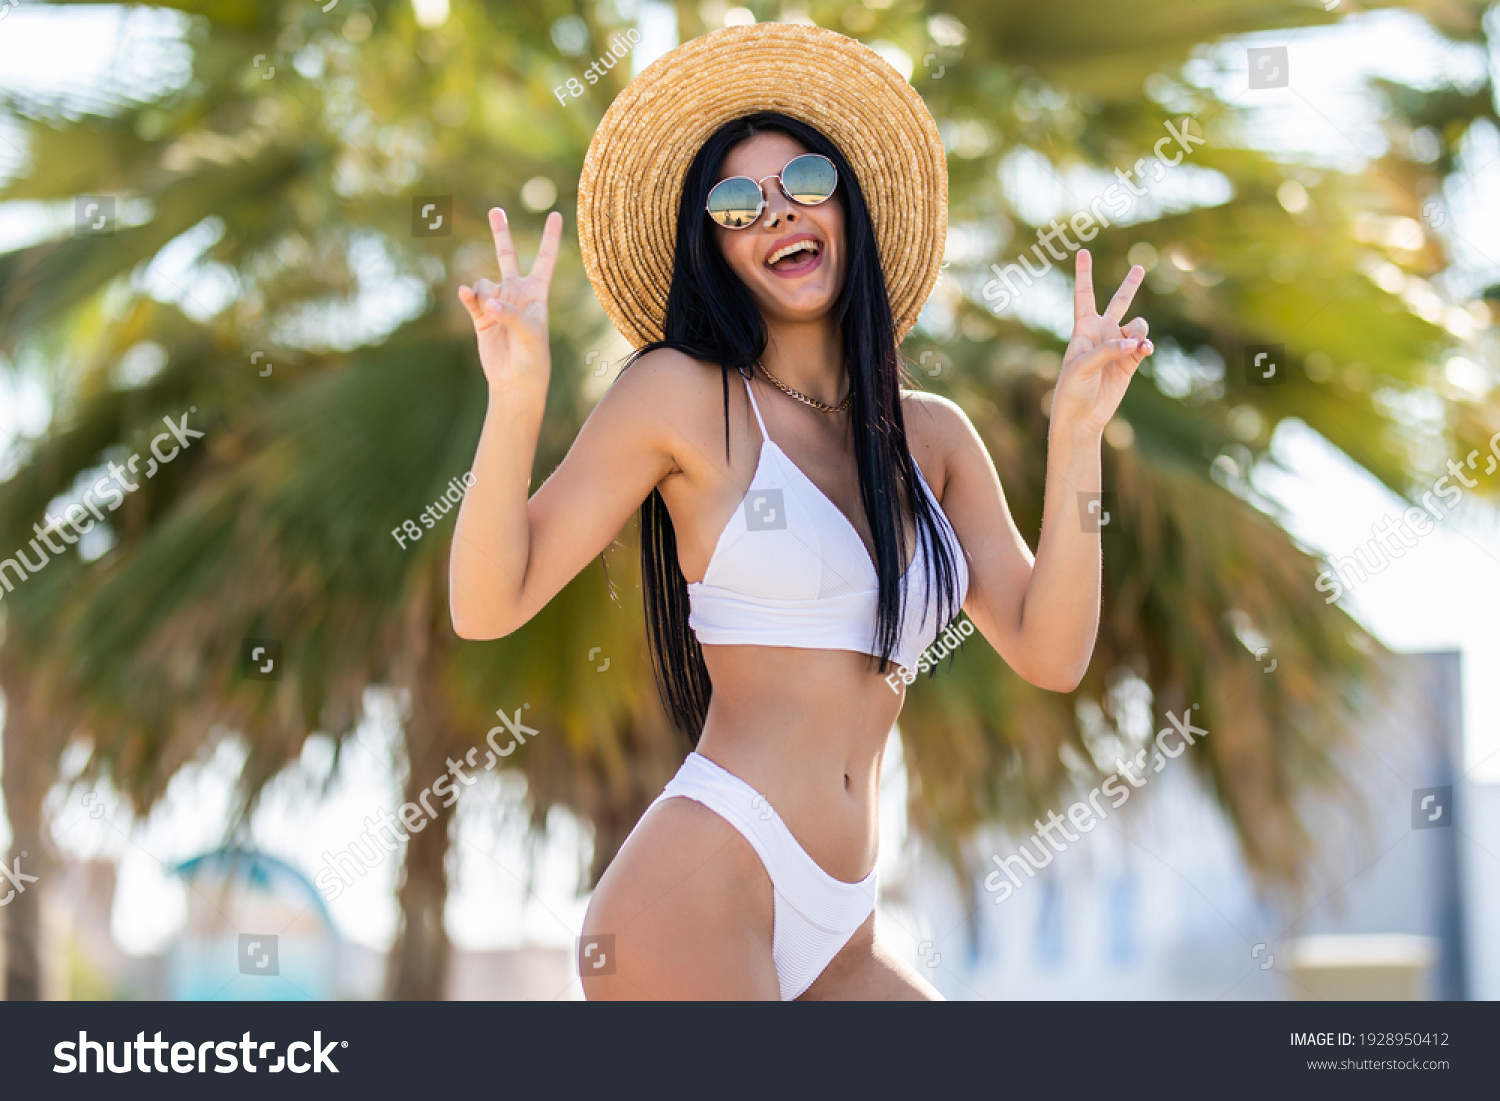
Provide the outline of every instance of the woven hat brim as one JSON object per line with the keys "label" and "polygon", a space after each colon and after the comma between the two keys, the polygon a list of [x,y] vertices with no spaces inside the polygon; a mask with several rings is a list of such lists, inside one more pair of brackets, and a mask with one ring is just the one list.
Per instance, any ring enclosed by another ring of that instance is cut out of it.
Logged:
{"label": "woven hat brim", "polygon": [[835,31],[805,25],[766,23],[723,28],[692,40],[663,55],[632,80],[608,108],[587,150],[578,190],[578,229],[584,269],[603,307],[618,331],[635,347],[661,339],[674,258],[677,216],[686,169],[706,140],[726,122],[758,111],[775,111],[807,123],[826,135],[848,159],[868,202],[899,340],[909,332],[937,280],[946,238],[947,170],[943,147],[930,112],[906,79],[873,50]]}

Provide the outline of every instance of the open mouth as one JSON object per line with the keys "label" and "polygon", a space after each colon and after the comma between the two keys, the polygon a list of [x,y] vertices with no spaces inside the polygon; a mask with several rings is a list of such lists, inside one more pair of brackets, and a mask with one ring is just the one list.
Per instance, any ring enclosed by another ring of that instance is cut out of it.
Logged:
{"label": "open mouth", "polygon": [[767,255],[764,262],[767,267],[778,274],[787,275],[799,274],[809,270],[817,265],[822,251],[822,244],[814,235],[807,234],[782,242]]}

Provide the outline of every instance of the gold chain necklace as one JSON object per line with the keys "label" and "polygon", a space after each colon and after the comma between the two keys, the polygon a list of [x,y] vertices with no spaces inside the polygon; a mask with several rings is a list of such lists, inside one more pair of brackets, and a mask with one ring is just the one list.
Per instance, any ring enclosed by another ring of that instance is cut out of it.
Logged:
{"label": "gold chain necklace", "polygon": [[822,412],[829,413],[839,413],[848,409],[852,400],[852,385],[850,391],[839,405],[835,406],[827,404],[812,398],[790,387],[777,378],[765,367],[763,363],[757,360],[756,364],[774,386],[788,396]]}

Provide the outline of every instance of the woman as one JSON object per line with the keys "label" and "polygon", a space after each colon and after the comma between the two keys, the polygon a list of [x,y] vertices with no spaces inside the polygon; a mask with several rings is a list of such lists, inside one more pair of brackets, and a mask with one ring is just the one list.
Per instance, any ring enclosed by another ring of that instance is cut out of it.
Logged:
{"label": "woman", "polygon": [[936,999],[937,991],[894,958],[874,936],[878,785],[883,750],[905,696],[891,664],[909,667],[961,609],[1017,673],[1046,689],[1072,691],[1087,668],[1098,624],[1100,539],[1081,522],[1079,495],[1100,491],[1100,439],[1149,343],[1144,320],[1120,323],[1144,272],[1134,266],[1102,317],[1095,312],[1088,253],[1078,252],[1076,322],[1052,404],[1043,530],[1034,560],[1010,516],[992,461],[962,410],[939,397],[899,389],[899,345],[935,281],[945,234],[946,172],[935,125],[908,83],[866,47],[819,28],[766,24],[720,30],[674,50],[639,75],[612,104],[591,144],[580,185],[580,238],[588,275],[613,322],[640,350],[591,414],[561,466],[527,499],[549,372],[546,294],[560,243],[561,215],[549,214],[535,267],[522,277],[503,211],[490,211],[503,281],[459,289],[476,327],[490,404],[452,548],[452,617],[463,638],[500,638],[524,624],[641,509],[643,583],[651,648],[667,708],[698,746],[623,845],[593,894],[582,933],[614,938],[583,975],[588,998]]}

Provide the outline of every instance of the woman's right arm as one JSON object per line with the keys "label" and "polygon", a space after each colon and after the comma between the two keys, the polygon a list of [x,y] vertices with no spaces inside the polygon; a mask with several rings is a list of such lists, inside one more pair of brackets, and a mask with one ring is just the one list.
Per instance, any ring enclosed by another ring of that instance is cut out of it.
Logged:
{"label": "woman's right arm", "polygon": [[489,211],[502,278],[498,285],[484,279],[458,293],[473,319],[488,390],[488,408],[472,469],[475,479],[459,508],[450,557],[450,611],[456,634],[468,639],[494,639],[511,633],[533,617],[586,563],[605,549],[656,484],[673,470],[670,416],[652,394],[655,372],[634,369],[615,382],[587,420],[562,463],[532,498],[530,482],[550,374],[546,298],[561,238],[562,216],[555,212],[548,216],[536,264],[522,277],[503,210]]}

